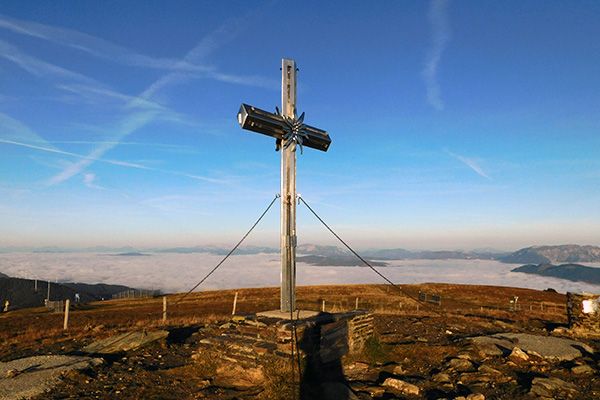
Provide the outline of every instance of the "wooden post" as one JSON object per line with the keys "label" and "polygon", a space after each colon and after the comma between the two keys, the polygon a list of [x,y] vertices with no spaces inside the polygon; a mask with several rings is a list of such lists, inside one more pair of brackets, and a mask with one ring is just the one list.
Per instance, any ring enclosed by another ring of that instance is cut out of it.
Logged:
{"label": "wooden post", "polygon": [[47,300],[49,303],[50,299],[50,282],[48,279],[47,285],[48,283],[47,292]]}
{"label": "wooden post", "polygon": [[167,319],[167,300],[166,296],[163,296],[163,312],[162,319],[163,323],[165,323]]}
{"label": "wooden post", "polygon": [[355,305],[355,310],[358,310],[359,300],[358,296],[357,298],[356,296]]}
{"label": "wooden post", "polygon": [[69,311],[70,305],[70,301],[68,298],[65,302],[64,317],[63,330],[67,330],[68,329]]}
{"label": "wooden post", "polygon": [[34,290],[37,294],[38,289],[37,280],[36,278],[34,281]]}
{"label": "wooden post", "polygon": [[322,304],[321,311],[324,312],[325,312],[325,300],[322,300]]}
{"label": "wooden post", "polygon": [[234,300],[233,301],[232,316],[235,315],[237,303],[238,296],[238,292],[235,292]]}

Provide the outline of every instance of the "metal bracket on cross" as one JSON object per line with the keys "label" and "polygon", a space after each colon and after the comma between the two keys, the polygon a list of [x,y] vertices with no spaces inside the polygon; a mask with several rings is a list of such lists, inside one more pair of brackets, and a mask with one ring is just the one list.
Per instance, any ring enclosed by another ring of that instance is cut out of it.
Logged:
{"label": "metal bracket on cross", "polygon": [[298,117],[295,109],[293,117],[289,117],[282,115],[278,107],[276,107],[276,114],[283,117],[285,124],[284,128],[285,132],[281,140],[276,141],[276,152],[281,148],[281,141],[285,144],[282,146],[286,149],[291,146],[292,151],[296,151],[296,146],[300,147],[301,154],[303,154],[303,144],[304,140],[310,140],[305,126],[303,122],[305,113],[304,112]]}

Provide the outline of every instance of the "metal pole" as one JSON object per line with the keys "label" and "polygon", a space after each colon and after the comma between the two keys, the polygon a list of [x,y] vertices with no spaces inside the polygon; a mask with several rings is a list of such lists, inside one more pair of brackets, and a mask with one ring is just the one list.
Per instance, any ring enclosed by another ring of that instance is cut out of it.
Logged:
{"label": "metal pole", "polygon": [[[282,145],[281,152],[281,275],[280,311],[289,312],[295,310],[296,245],[296,152],[292,146],[285,149]],[[294,60],[282,59],[282,115],[294,119],[296,107],[296,65]]]}

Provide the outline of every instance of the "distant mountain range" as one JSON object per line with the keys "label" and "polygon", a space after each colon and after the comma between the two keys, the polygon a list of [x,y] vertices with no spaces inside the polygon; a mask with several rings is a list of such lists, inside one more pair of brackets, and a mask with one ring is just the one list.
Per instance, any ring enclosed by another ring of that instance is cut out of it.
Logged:
{"label": "distant mountain range", "polygon": [[592,263],[600,263],[600,247],[594,246],[584,246],[572,245],[540,246],[535,246],[524,248],[505,256],[497,258],[502,262],[520,264],[548,264],[571,263],[585,262]]}
{"label": "distant mountain range", "polygon": [[[296,261],[305,263],[316,266],[358,266],[362,267],[366,265],[363,262],[353,255],[338,255],[332,256],[310,255],[304,256],[297,256]],[[368,260],[372,266],[376,266],[383,267],[387,265],[385,262]]]}
{"label": "distant mountain range", "polygon": [[505,255],[506,253],[499,252],[495,253],[487,252],[441,250],[439,251],[426,250],[418,251],[411,251],[399,248],[394,249],[377,249],[364,251],[360,254],[367,257],[384,260],[413,259],[441,260],[444,259],[480,259],[493,260]]}
{"label": "distant mountain range", "polygon": [[[554,246],[533,246],[521,249],[511,253],[487,249],[469,251],[457,250],[409,250],[401,248],[371,249],[359,251],[361,256],[373,260],[411,260],[415,259],[436,260],[450,259],[461,260],[497,260],[505,263],[524,264],[550,264],[586,262],[593,263],[600,263],[600,247],[596,246],[564,245]],[[109,247],[97,246],[85,248],[60,248],[56,247],[34,248],[0,248],[0,252],[25,252],[48,253],[87,252],[93,253],[108,254],[118,256],[140,256],[164,253],[189,254],[196,253],[205,253],[219,255],[229,254],[230,248],[215,246],[202,246],[158,248]],[[298,256],[313,256],[328,257],[338,265],[341,259],[335,261],[332,257],[345,257],[352,254],[347,250],[336,246],[331,246],[311,244],[302,244],[297,247]],[[262,246],[244,246],[236,250],[235,255],[270,254],[280,253],[278,248]]]}
{"label": "distant mountain range", "polygon": [[0,273],[0,301],[3,306],[5,300],[9,300],[11,309],[34,307],[43,306],[48,292],[48,284],[50,284],[50,301],[71,299],[69,300],[73,301],[76,293],[80,295],[81,302],[95,301],[105,299],[110,299],[113,294],[133,289],[122,285],[100,284],[70,283],[57,283],[38,280],[36,291],[35,280],[9,277],[7,275]]}
{"label": "distant mountain range", "polygon": [[532,264],[525,265],[513,269],[512,272],[519,272],[544,276],[554,277],[567,280],[584,282],[594,284],[600,284],[600,268],[596,268],[570,263],[561,265],[543,264],[534,265]]}

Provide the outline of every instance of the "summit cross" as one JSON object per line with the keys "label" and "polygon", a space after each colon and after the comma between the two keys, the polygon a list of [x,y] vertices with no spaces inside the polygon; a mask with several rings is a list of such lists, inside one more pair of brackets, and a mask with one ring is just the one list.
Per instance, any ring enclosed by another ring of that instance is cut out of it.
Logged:
{"label": "summit cross", "polygon": [[276,106],[276,113],[271,113],[243,103],[237,116],[239,125],[244,129],[270,136],[276,139],[276,151],[281,150],[281,237],[280,241],[281,253],[281,279],[280,312],[290,312],[296,310],[295,286],[296,278],[296,247],[297,243],[296,228],[296,150],[298,146],[302,152],[304,146],[326,152],[331,142],[329,135],[326,131],[304,124],[304,112],[298,118],[296,110],[296,79],[297,69],[295,61],[290,59],[282,59],[282,70],[281,112]]}

